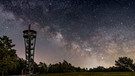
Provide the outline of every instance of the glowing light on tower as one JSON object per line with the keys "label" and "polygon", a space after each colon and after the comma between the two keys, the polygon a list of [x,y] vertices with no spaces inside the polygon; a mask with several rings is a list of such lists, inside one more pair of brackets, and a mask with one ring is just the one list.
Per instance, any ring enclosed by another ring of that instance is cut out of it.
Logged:
{"label": "glowing light on tower", "polygon": [[24,41],[25,45],[25,49],[26,63],[26,69],[27,69],[29,74],[33,74],[34,68],[34,58],[35,48],[36,38],[37,32],[33,30],[30,29],[31,25],[30,24],[28,30],[24,30],[23,33]]}

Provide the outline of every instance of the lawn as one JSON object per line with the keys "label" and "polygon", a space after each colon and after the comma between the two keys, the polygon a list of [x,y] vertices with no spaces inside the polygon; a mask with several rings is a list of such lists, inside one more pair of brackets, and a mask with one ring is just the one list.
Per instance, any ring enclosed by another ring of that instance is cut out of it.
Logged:
{"label": "lawn", "polygon": [[79,72],[75,73],[60,73],[50,74],[46,74],[36,75],[39,76],[135,76],[135,72],[84,72],[82,73]]}

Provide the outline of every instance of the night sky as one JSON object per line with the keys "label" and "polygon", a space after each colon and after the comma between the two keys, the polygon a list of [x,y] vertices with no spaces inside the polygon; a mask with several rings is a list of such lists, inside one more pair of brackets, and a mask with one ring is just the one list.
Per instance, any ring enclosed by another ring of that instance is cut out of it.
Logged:
{"label": "night sky", "polygon": [[12,39],[14,44],[16,44],[15,48],[17,51],[18,56],[25,59],[25,51],[23,35],[23,30],[27,29],[29,24],[31,24],[33,29],[37,31],[37,38],[36,45],[35,60],[37,63],[41,61],[46,63],[48,64],[52,63],[51,64],[65,60],[69,62],[75,66],[85,67],[89,68],[93,67],[102,66],[106,67],[113,66],[116,59],[117,61],[118,57],[121,57],[125,56],[131,58],[135,60],[135,1],[133,0],[0,0],[0,36],[6,35]]}

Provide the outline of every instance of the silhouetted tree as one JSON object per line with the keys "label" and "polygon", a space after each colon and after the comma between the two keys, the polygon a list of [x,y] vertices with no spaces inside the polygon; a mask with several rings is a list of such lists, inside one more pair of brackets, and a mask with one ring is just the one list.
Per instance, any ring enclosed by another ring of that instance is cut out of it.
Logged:
{"label": "silhouetted tree", "polygon": [[16,45],[12,44],[12,40],[7,37],[8,36],[2,36],[4,37],[0,37],[0,72],[2,75],[3,76],[5,72],[6,74],[8,71],[9,70],[10,70],[16,67],[17,63],[16,65],[17,54],[16,56],[16,50],[15,50],[12,48]]}
{"label": "silhouetted tree", "polygon": [[61,64],[61,62],[54,64],[50,64],[48,68],[48,72],[51,73],[61,73],[70,72],[74,72],[78,70],[79,69],[77,69],[69,63],[68,62],[64,60]]}
{"label": "silhouetted tree", "polygon": [[105,69],[107,70],[105,71],[110,72],[121,72],[118,67],[114,66],[111,67]]}
{"label": "silhouetted tree", "polygon": [[105,72],[106,70],[107,69],[102,66],[98,66],[98,67],[91,69],[88,70],[91,72]]}
{"label": "silhouetted tree", "polygon": [[16,61],[16,68],[9,70],[8,73],[10,75],[18,75],[23,73],[26,66],[25,63],[27,62],[23,59],[18,57]]}
{"label": "silhouetted tree", "polygon": [[35,61],[34,63],[34,74],[40,73],[39,72],[39,66]]}
{"label": "silhouetted tree", "polygon": [[47,69],[48,71],[47,66],[45,63],[40,62],[38,66],[39,73],[42,74],[47,73]]}
{"label": "silhouetted tree", "polygon": [[134,68],[133,59],[126,57],[118,57],[120,58],[116,61],[115,62],[116,68],[117,66],[119,70],[122,71],[134,71]]}
{"label": "silhouetted tree", "polygon": [[84,72],[86,70],[79,67],[76,67],[75,70],[77,72]]}

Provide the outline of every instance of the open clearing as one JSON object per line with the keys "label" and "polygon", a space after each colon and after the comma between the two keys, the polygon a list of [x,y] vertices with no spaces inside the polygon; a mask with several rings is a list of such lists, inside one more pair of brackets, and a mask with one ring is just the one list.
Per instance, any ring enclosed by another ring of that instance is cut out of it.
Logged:
{"label": "open clearing", "polygon": [[135,72],[79,72],[75,73],[60,73],[50,74],[46,74],[36,75],[39,76],[135,76]]}

